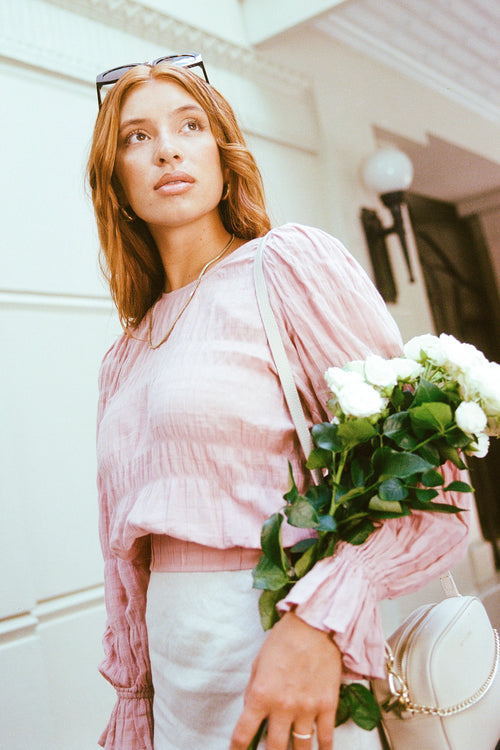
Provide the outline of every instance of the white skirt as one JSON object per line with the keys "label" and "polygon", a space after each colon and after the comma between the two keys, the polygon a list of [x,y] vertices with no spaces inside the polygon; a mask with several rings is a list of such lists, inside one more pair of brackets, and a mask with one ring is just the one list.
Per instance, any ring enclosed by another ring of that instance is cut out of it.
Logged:
{"label": "white skirt", "polygon": [[[266,637],[260,623],[258,608],[259,591],[252,588],[251,570],[209,572],[152,572],[148,590],[146,619],[153,681],[155,692],[153,709],[154,717],[154,750],[228,750],[233,729],[243,709],[243,695],[249,680],[252,663]],[[366,732],[350,721],[335,730],[335,750],[383,750],[376,730]],[[265,749],[265,740],[258,747]]]}

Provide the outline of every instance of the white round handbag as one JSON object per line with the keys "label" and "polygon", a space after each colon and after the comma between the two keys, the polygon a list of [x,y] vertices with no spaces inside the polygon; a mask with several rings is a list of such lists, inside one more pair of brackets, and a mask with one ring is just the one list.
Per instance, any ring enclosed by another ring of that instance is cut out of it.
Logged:
{"label": "white round handbag", "polygon": [[388,639],[387,678],[372,681],[372,689],[382,710],[382,724],[391,750],[494,750],[500,738],[500,674],[498,668],[500,646],[498,633],[493,628],[483,604],[475,596],[460,596],[455,587],[452,595],[437,604],[426,605],[415,610]]}

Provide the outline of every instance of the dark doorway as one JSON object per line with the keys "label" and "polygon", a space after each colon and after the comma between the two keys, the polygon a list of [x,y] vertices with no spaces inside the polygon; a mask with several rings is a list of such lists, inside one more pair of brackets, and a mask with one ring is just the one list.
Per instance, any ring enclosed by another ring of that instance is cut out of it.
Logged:
{"label": "dark doorway", "polygon": [[[435,326],[437,334],[443,332],[454,335],[459,340],[471,343],[483,351],[489,360],[500,361],[500,303],[493,270],[487,248],[481,233],[478,221],[474,218],[461,218],[457,213],[454,205],[409,193],[407,199]],[[472,482],[475,488],[477,508],[484,537],[492,542],[497,567],[500,568],[500,551],[498,545],[500,534],[500,439],[493,439],[488,456],[482,459],[472,459],[468,461]]]}

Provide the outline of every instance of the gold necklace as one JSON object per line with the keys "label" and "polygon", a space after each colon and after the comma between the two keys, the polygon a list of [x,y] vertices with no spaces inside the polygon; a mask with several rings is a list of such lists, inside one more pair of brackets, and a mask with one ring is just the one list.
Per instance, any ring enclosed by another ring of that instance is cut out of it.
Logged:
{"label": "gold necklace", "polygon": [[187,300],[169,328],[166,334],[158,344],[152,344],[153,311],[152,307],[149,313],[148,338],[149,347],[153,350],[157,349],[164,343],[165,343],[171,334],[176,324],[190,303],[199,286],[202,279],[207,270],[221,258],[228,249],[229,249],[235,238],[233,233],[229,241],[221,251],[212,259],[205,264],[201,271]]}

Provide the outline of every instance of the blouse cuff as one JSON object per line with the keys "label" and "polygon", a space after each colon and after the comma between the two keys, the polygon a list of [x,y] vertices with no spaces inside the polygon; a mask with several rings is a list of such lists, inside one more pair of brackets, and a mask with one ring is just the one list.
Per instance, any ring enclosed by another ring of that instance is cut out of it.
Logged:
{"label": "blouse cuff", "polygon": [[352,545],[340,545],[336,555],[319,561],[307,575],[296,583],[291,591],[277,606],[281,613],[292,611],[311,626],[329,633],[342,654],[344,671],[350,675],[360,675],[371,678],[384,676],[385,652],[385,640],[377,604],[378,600],[376,586],[370,579],[370,572],[360,559],[360,548]]}
{"label": "blouse cuff", "polygon": [[107,726],[97,743],[107,750],[122,750],[126,748],[134,748],[134,750],[154,750],[153,743],[153,688],[140,689],[117,689],[118,698]]}

